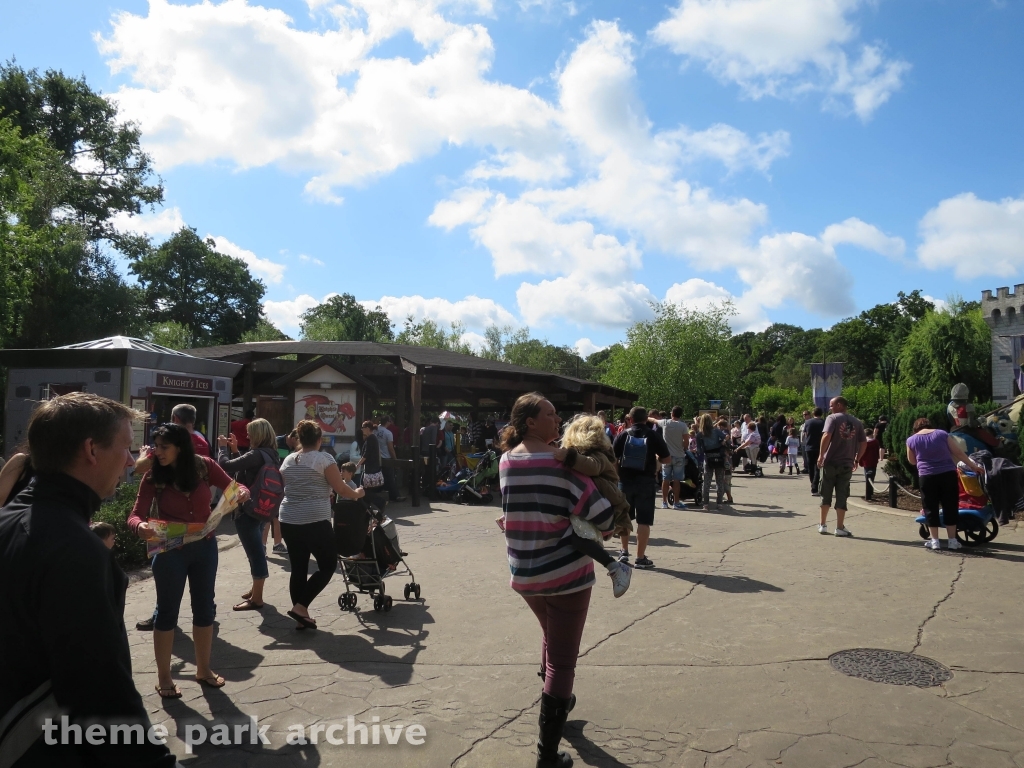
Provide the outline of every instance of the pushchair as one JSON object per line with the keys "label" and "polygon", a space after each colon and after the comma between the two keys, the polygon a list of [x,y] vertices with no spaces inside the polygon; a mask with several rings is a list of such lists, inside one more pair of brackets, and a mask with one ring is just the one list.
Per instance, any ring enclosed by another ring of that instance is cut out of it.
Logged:
{"label": "pushchair", "polygon": [[[986,475],[979,476],[958,467],[959,505],[956,538],[963,546],[972,547],[986,544],[995,539],[999,531],[999,525],[994,507],[989,496]],[[921,514],[915,520],[919,525],[919,535],[926,540],[930,537],[926,514]],[[972,454],[971,458],[979,463],[985,463],[981,454],[987,454],[990,460],[991,456],[987,451]],[[944,510],[940,510],[940,526],[945,526]]]}
{"label": "pushchair", "polygon": [[492,487],[498,480],[498,463],[497,454],[492,450],[464,456],[468,467],[459,470],[450,476],[438,480],[436,490],[441,499],[447,498],[463,504],[487,504],[493,501]]}
{"label": "pushchair", "polygon": [[[404,587],[404,596],[407,601],[421,598],[421,589],[400,547],[395,523],[384,515],[384,503],[375,497],[369,504],[366,500],[339,500],[333,505],[334,519],[334,533],[339,556],[339,563],[345,584],[345,592],[338,596],[338,605],[343,610],[356,611],[359,592],[372,596],[374,611],[391,611],[393,598],[385,593],[385,577],[408,574],[409,581]],[[399,565],[404,566],[404,571],[397,570]]]}
{"label": "pushchair", "polygon": [[685,453],[687,458],[684,471],[684,478],[679,484],[679,499],[675,498],[674,490],[670,488],[667,495],[669,505],[674,506],[677,501],[692,500],[694,505],[700,506],[702,502],[703,480],[703,466],[698,462],[695,453],[689,450]]}

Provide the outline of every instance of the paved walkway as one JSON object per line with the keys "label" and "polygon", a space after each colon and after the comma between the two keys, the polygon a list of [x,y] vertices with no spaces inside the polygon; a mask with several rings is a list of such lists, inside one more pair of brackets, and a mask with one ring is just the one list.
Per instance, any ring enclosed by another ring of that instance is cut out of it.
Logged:
{"label": "paved walkway", "polygon": [[[857,507],[847,516],[852,540],[817,534],[817,506],[805,478],[768,473],[761,480],[735,476],[735,508],[716,512],[658,510],[650,554],[658,569],[635,573],[630,592],[614,601],[607,578],[599,575],[576,679],[577,703],[565,739],[578,765],[865,767],[897,766],[1024,767],[1024,615],[1020,604],[1024,530],[1004,529],[987,552],[963,554],[924,551],[912,519]],[[340,574],[312,607],[321,630],[298,633],[287,616],[287,560],[274,556],[263,614],[229,610],[248,583],[248,567],[240,546],[222,550],[218,580],[219,625],[213,651],[214,668],[229,680],[222,691],[202,690],[195,682],[191,641],[182,634],[175,645],[175,672],[185,698],[162,702],[153,691],[155,678],[150,635],[130,629],[135,677],[154,720],[170,726],[173,750],[189,765],[244,766],[532,766],[540,683],[537,677],[539,630],[523,601],[510,591],[502,537],[494,522],[498,509],[443,505],[395,508],[401,540],[423,588],[422,603],[404,603],[399,581],[388,590],[398,598],[391,613],[375,614],[362,595],[358,614],[339,611]],[[937,660],[954,671],[950,682],[930,688],[881,684],[840,674],[827,661],[838,650],[867,647],[912,652]],[[289,726],[346,723],[351,714],[355,722],[424,725],[426,744],[341,745],[286,745]],[[268,728],[269,745],[217,747],[204,743],[185,755],[186,724],[237,723],[251,716]],[[143,580],[129,589],[127,615],[131,625],[152,608],[153,582]],[[181,627],[191,627],[187,604],[182,607]]]}

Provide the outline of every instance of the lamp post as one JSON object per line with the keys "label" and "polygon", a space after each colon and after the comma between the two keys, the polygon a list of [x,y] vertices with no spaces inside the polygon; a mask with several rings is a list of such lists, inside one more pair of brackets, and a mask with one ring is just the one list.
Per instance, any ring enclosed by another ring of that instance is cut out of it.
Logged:
{"label": "lamp post", "polygon": [[899,375],[899,362],[898,358],[883,358],[881,361],[880,371],[883,382],[887,385],[888,397],[887,415],[891,423],[893,417],[892,410],[892,386],[894,382],[898,381]]}

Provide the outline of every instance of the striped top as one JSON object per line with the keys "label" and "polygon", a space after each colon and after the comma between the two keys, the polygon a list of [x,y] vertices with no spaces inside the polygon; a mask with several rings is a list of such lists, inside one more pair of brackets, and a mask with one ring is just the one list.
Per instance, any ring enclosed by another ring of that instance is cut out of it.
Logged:
{"label": "striped top", "polygon": [[297,524],[307,524],[331,519],[330,493],[332,489],[323,474],[330,465],[335,464],[335,459],[325,451],[293,453],[286,457],[281,465],[280,469],[284,482],[284,493],[279,512],[279,518],[282,523]]}
{"label": "striped top", "polygon": [[522,453],[504,453],[499,464],[502,505],[505,516],[505,535],[513,590],[526,595],[568,594],[591,587],[595,582],[593,560],[573,548],[570,515],[577,514],[593,523],[601,530],[611,530],[614,513],[609,502],[599,494],[590,478],[568,470],[550,454]]}

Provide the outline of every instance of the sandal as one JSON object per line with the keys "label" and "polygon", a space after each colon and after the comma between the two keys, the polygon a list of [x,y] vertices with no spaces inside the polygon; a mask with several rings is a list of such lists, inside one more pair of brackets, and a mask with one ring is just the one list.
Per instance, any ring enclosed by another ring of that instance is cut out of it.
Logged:
{"label": "sandal", "polygon": [[252,601],[251,598],[246,598],[243,602],[233,606],[233,610],[236,611],[262,610],[265,604],[257,604]]}
{"label": "sandal", "polygon": [[317,629],[316,621],[308,617],[299,615],[293,611],[287,611],[287,615],[294,619],[298,624],[297,629]]}
{"label": "sandal", "polygon": [[251,589],[245,593],[244,592],[241,596],[243,600],[248,600],[251,598],[252,594],[252,590]]}
{"label": "sandal", "polygon": [[178,699],[182,698],[182,693],[178,687],[173,684],[169,687],[162,688],[159,684],[155,686],[155,690],[162,699]]}
{"label": "sandal", "polygon": [[225,678],[216,674],[207,677],[201,678],[197,676],[195,679],[203,686],[218,689],[223,687],[226,683]]}

